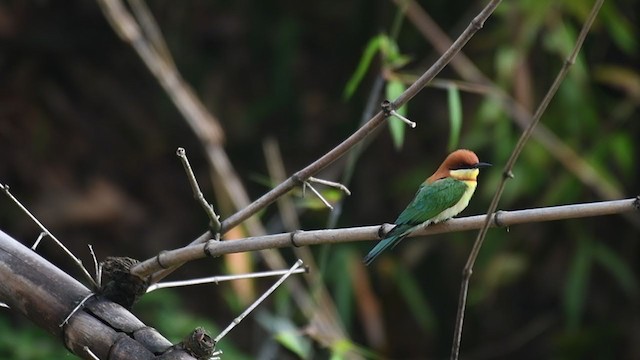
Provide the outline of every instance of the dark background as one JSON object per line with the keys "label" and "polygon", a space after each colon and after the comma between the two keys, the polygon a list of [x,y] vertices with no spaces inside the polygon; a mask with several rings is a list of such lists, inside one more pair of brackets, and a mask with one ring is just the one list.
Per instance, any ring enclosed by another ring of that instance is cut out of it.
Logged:
{"label": "dark background", "polygon": [[[201,144],[137,54],[116,36],[94,1],[1,1],[0,10],[0,179],[51,231],[89,265],[88,244],[92,244],[99,258],[118,254],[143,259],[190,242],[207,229],[207,219],[194,200],[175,150],[184,146],[207,198],[216,205],[208,164]],[[198,1],[149,1],[150,6],[181,74],[223,126],[227,154],[253,200],[270,189],[262,142],[270,136],[280,145],[287,174],[292,174],[331,149],[357,128],[368,94],[383,62],[376,59],[354,96],[346,102],[341,95],[370,38],[391,29],[397,10],[392,2]],[[638,290],[639,255],[637,214],[525,225],[490,231],[472,280],[463,340],[463,359],[515,359],[632,359],[640,357]],[[323,267],[323,280],[337,304],[337,310],[350,341],[384,358],[441,358],[448,357],[461,271],[476,232],[467,232],[407,241],[366,270],[353,271],[373,243],[311,248]],[[596,170],[596,184],[609,184],[622,199],[638,195],[638,111],[640,92],[637,1],[607,1],[575,65],[541,122]],[[574,42],[592,2],[505,1],[463,51],[494,83],[532,111],[543,97]],[[449,116],[446,90],[428,87],[409,103],[408,115],[419,127],[407,131],[402,149],[396,150],[384,125],[358,160],[337,226],[344,227],[391,222],[448,152]],[[508,114],[487,95],[462,92],[463,125],[458,147],[470,148],[496,167],[481,174],[477,194],[462,216],[478,214],[487,208],[502,169],[521,131]],[[521,157],[499,207],[506,210],[603,200],[599,192],[581,182],[540,143],[531,139]],[[144,320],[175,340],[202,322],[223,327],[241,311],[242,294],[235,286],[223,285],[164,291],[135,308]],[[50,358],[64,354],[63,346],[6,309],[0,313],[0,357],[20,359]],[[485,3],[460,0],[439,4],[423,1],[422,6],[450,36],[456,37]],[[266,357],[275,331],[249,317],[229,335],[230,346],[249,358]],[[398,72],[418,75],[437,58],[433,48],[405,18],[397,39],[400,50],[412,60]],[[6,197],[0,203],[0,229],[30,245],[40,232]],[[302,229],[325,229],[329,212],[296,195]],[[288,302],[284,293],[264,306],[264,311],[303,329],[308,321]],[[185,266],[174,278],[227,273],[221,261],[207,260]],[[77,276],[68,259],[47,240],[38,252]],[[270,232],[282,232],[277,208],[273,205],[259,215]],[[365,316],[379,317],[384,323],[382,342],[367,336]],[[339,181],[345,162],[338,162],[321,175]],[[331,352],[314,342],[308,357],[327,358]],[[368,313],[360,308],[368,299],[380,305],[379,312]],[[256,255],[242,259],[256,269],[266,268]],[[446,68],[438,79],[460,79],[456,72]],[[358,292],[352,284],[366,281],[369,293]],[[260,291],[274,280],[262,280],[251,283]],[[277,359],[294,353],[276,345]],[[294,258],[289,250],[282,250],[288,260]],[[223,218],[232,212],[223,206]]]}

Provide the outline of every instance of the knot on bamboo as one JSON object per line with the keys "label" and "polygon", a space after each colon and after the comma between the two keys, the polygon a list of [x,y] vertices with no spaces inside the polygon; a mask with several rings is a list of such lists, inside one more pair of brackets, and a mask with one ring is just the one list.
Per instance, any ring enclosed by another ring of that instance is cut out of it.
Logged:
{"label": "knot on bamboo", "polygon": [[213,355],[215,348],[215,342],[210,336],[205,329],[201,327],[197,327],[188,335],[185,338],[179,345],[186,351],[191,355],[199,359],[209,359]]}
{"label": "knot on bamboo", "polygon": [[121,305],[127,309],[131,309],[133,305],[146,291],[149,285],[148,281],[130,273],[131,268],[138,264],[138,260],[127,257],[108,257],[101,263],[102,269],[102,273],[101,286],[96,293],[112,301]]}

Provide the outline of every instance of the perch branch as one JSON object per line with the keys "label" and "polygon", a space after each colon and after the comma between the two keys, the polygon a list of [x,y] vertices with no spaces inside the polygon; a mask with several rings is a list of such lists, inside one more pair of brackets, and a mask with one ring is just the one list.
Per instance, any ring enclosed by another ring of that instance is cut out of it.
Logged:
{"label": "perch branch", "polygon": [[[266,249],[352,242],[356,241],[379,240],[381,234],[388,232],[393,226],[389,224],[381,225],[335,229],[308,231],[299,231],[246,238],[239,241],[213,241],[203,244],[198,244],[162,253],[160,262],[167,266],[206,257],[206,250],[212,257],[232,253],[262,250]],[[520,224],[619,214],[638,210],[640,206],[640,201],[638,197],[629,199],[550,207],[513,211],[498,211],[488,220],[486,214],[462,218],[455,218],[445,222],[428,226],[409,235],[411,237],[480,229],[486,222],[492,227],[505,227]],[[158,260],[154,258],[136,265],[141,273],[151,273],[158,267]]]}

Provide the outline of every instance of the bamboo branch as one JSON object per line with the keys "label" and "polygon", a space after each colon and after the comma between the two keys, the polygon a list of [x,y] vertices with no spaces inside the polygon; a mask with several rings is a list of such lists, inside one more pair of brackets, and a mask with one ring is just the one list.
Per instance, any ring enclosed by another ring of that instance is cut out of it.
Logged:
{"label": "bamboo branch", "polygon": [[[160,263],[167,266],[210,256],[218,256],[226,254],[277,248],[306,246],[311,245],[345,243],[357,241],[378,240],[394,226],[390,224],[381,225],[310,231],[299,231],[254,237],[245,238],[240,241],[210,241],[204,244],[191,245],[180,249],[164,252],[157,257],[138,264],[141,272],[153,271]],[[445,222],[428,226],[409,235],[409,237],[421,236],[480,229],[486,222],[492,227],[507,227],[520,224],[601,216],[636,211],[640,209],[640,197],[629,199],[550,207],[511,211],[497,211],[488,220],[486,215],[481,215],[452,219]]]}
{"label": "bamboo branch", "polygon": [[[156,355],[166,351],[162,359],[195,359],[183,351],[177,349],[169,354],[172,344],[154,329],[146,325],[121,306],[112,302],[91,295],[90,290],[73,278],[4,232],[0,231],[0,295],[0,300],[8,305],[12,311],[23,315],[35,324],[60,340],[69,351],[84,359],[111,359],[115,360],[136,359],[146,360],[157,359]],[[82,299],[88,299],[80,306]]]}

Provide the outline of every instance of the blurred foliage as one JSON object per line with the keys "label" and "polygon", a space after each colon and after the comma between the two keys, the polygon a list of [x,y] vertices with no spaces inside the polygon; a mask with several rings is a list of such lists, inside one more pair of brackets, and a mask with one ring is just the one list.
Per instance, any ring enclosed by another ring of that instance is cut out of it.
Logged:
{"label": "blurred foliage", "polygon": [[[125,255],[143,259],[187,243],[205,231],[208,221],[194,202],[174,149],[184,146],[207,198],[227,217],[232,211],[228,200],[210,185],[208,162],[195,138],[168,98],[132,50],[117,38],[94,2],[7,1],[0,4],[0,179],[62,240],[89,264],[86,244],[91,242],[99,257]],[[435,50],[391,2],[293,2],[148,1],[180,70],[224,128],[228,155],[253,199],[274,186],[267,174],[261,143],[269,135],[279,140],[287,175],[294,172],[332,148],[356,129],[375,78],[385,78],[384,92],[372,95],[377,105],[385,97],[394,98],[406,84],[405,78],[421,74],[436,58]],[[638,359],[638,276],[640,269],[637,214],[524,225],[490,231],[472,277],[461,354],[466,359]],[[229,358],[345,358],[350,350],[369,358],[447,358],[462,270],[475,232],[406,240],[365,270],[359,259],[374,243],[312,247],[322,269],[307,289],[317,303],[338,315],[348,337],[327,345],[319,342],[323,334],[310,316],[298,310],[286,284],[231,332],[221,346]],[[408,106],[406,116],[419,124],[414,130],[390,118],[391,131],[375,132],[358,158],[346,165],[340,161],[318,176],[333,180],[350,171],[350,197],[324,187],[320,190],[340,211],[336,226],[358,226],[392,221],[452,147],[470,148],[495,167],[480,174],[478,190],[464,216],[484,212],[521,131],[500,98],[493,93],[469,92],[463,87],[425,88]],[[575,64],[540,123],[593,168],[596,186],[607,184],[626,197],[637,196],[640,91],[639,2],[631,0],[607,0]],[[465,55],[506,94],[530,112],[540,102],[571,49],[593,2],[579,0],[505,1],[464,49]],[[204,326],[213,335],[228,324],[247,303],[232,286],[223,285],[171,291],[163,290],[144,297],[133,312],[175,342],[196,326]],[[593,186],[584,184],[539,141],[532,139],[525,147],[499,205],[506,210],[602,200]],[[71,358],[61,344],[4,309],[0,317],[0,359]],[[456,37],[485,2],[458,0],[419,3],[449,36]],[[326,227],[328,210],[312,195],[293,195],[302,230]],[[39,231],[6,200],[0,208],[0,227],[29,243]],[[191,263],[173,276],[184,278],[227,271],[219,260]],[[286,229],[275,205],[259,213],[269,233]],[[70,262],[46,243],[42,254],[69,270]],[[334,304],[319,301],[320,285],[327,287]],[[447,67],[438,78],[462,80],[452,67]],[[261,279],[253,284],[259,294],[273,282]],[[251,256],[253,269],[265,268],[258,256]],[[282,252],[291,261],[295,255],[288,249]]]}

